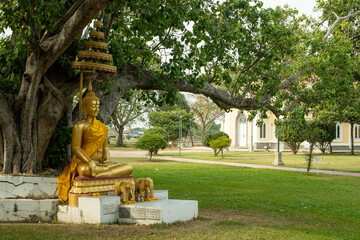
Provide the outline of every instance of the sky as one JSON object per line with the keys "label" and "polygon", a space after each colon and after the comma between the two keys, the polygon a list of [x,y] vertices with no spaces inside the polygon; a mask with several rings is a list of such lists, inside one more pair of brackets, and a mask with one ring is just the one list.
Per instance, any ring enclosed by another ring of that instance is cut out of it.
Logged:
{"label": "sky", "polygon": [[288,7],[294,8],[298,10],[300,14],[304,14],[313,16],[314,17],[318,17],[321,15],[320,12],[313,12],[313,8],[314,8],[316,4],[316,0],[262,0],[263,4],[264,3],[263,7],[269,7],[273,8],[277,6],[283,6],[287,4],[290,6]]}

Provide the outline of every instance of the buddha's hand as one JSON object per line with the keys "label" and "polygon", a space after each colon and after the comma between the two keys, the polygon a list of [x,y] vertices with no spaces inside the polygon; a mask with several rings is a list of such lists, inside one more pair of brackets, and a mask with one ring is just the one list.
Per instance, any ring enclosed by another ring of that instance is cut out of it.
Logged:
{"label": "buddha's hand", "polygon": [[109,160],[107,159],[100,159],[98,163],[95,165],[102,166],[107,166],[109,164]]}

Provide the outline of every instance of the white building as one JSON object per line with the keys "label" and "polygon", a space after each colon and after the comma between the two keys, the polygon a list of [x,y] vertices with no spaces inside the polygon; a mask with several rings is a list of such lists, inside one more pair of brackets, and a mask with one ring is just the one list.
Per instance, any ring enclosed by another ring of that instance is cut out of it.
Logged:
{"label": "white building", "polygon": [[[251,151],[263,151],[267,149],[272,150],[277,150],[277,135],[275,131],[275,127],[274,122],[276,119],[275,115],[268,111],[268,118],[263,120],[263,124],[259,127],[255,124],[259,118],[257,117],[251,122],[248,121],[248,114],[245,110],[242,114],[242,111],[233,108],[231,112],[226,113],[221,125],[221,130],[228,134],[232,141],[231,144],[231,148],[244,149]],[[350,124],[344,123],[340,123],[336,125],[336,138],[331,145],[333,151],[344,152],[350,151],[351,143]],[[354,125],[354,142],[355,150],[360,150],[360,125]],[[280,151],[286,151],[290,150],[284,143],[280,143]],[[311,120],[312,116],[311,114],[307,118]],[[306,148],[306,144],[304,144]]]}

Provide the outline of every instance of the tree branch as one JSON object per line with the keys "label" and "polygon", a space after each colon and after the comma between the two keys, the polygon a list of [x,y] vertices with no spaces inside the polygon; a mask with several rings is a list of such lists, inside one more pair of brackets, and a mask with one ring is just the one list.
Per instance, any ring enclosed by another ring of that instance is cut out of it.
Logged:
{"label": "tree branch", "polygon": [[54,24],[50,30],[45,32],[40,41],[40,44],[45,41],[50,34],[55,30],[66,20],[72,15],[83,2],[85,0],[78,0],[58,21]]}
{"label": "tree branch", "polygon": [[120,4],[122,3],[119,3],[116,10],[111,16],[111,18],[107,27],[106,31],[104,35],[104,41],[106,41],[110,33],[110,31],[112,27],[114,21],[116,17],[116,15],[119,11],[122,5]]}
{"label": "tree branch", "polygon": [[353,12],[353,6],[351,6],[351,8],[349,12],[346,16],[340,17],[334,12],[331,12],[335,15],[336,19],[335,22],[331,25],[329,29],[323,38],[323,40],[327,40],[330,35],[336,26],[339,22],[349,18],[356,15],[360,13],[360,10],[359,10],[355,12]]}
{"label": "tree branch", "polygon": [[84,0],[81,4],[68,20],[65,23],[61,31],[52,38],[52,42],[48,45],[46,58],[46,64],[44,69],[44,73],[55,61],[68,47],[73,41],[83,30],[92,18],[102,9],[108,4],[112,2],[112,0],[99,0],[95,1],[89,0]]}

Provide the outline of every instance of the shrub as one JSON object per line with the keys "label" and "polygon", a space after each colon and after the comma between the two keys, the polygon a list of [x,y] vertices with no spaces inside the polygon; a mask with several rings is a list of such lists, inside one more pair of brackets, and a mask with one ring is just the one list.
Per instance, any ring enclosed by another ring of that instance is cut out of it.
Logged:
{"label": "shrub", "polygon": [[222,156],[223,159],[223,151],[229,147],[231,143],[231,139],[225,136],[223,136],[211,141],[210,142],[210,147],[213,149],[214,153],[214,157],[215,155],[216,157],[221,150]]}
{"label": "shrub", "polygon": [[280,141],[282,141],[286,143],[290,148],[295,155],[298,151],[301,143],[306,140],[307,132],[307,127],[305,119],[303,117],[301,118],[294,118],[284,119],[276,122],[276,127],[278,130],[276,128],[276,132],[279,130],[279,135]]}
{"label": "shrub", "polygon": [[134,147],[138,149],[147,150],[149,151],[150,155],[150,160],[152,159],[152,155],[155,153],[157,153],[159,149],[165,149],[167,146],[167,142],[164,136],[157,134],[144,134],[143,136],[139,138],[139,140],[135,143]]}
{"label": "shrub", "polygon": [[205,135],[205,136],[203,140],[203,145],[209,147],[210,147],[210,142],[219,138],[225,136],[228,138],[229,138],[228,134],[224,133],[225,132],[217,131],[219,132],[215,132]]}
{"label": "shrub", "polygon": [[161,127],[155,127],[147,129],[144,132],[144,134],[156,134],[164,136],[166,141],[170,140],[169,139],[169,137],[165,129]]}
{"label": "shrub", "polygon": [[331,142],[336,138],[336,125],[333,121],[333,123],[326,123],[316,120],[311,120],[311,124],[309,120],[309,125],[310,123],[309,129],[315,132],[316,137],[315,141],[316,139],[315,145],[320,149],[323,154],[325,154],[326,149],[330,146]]}

